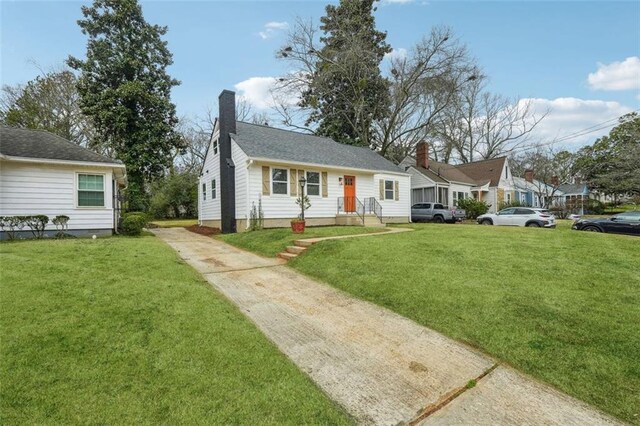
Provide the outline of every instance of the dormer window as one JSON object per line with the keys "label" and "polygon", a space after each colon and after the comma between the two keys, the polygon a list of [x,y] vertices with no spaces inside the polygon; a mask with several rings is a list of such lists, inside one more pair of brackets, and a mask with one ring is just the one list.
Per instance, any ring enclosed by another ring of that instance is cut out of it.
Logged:
{"label": "dormer window", "polygon": [[213,154],[216,155],[218,154],[218,150],[219,140],[217,139],[216,138],[213,142]]}

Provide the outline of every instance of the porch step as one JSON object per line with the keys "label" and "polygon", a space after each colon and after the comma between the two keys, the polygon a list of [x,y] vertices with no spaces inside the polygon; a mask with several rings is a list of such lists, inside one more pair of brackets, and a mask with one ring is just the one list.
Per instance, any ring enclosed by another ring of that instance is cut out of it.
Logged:
{"label": "porch step", "polygon": [[312,241],[300,240],[296,240],[295,242],[294,240],[294,245],[298,247],[302,247],[305,248],[310,246],[314,244],[314,242]]}
{"label": "porch step", "polygon": [[306,247],[294,246],[287,246],[286,248],[286,252],[297,255],[303,253],[305,250],[306,252]]}
{"label": "porch step", "polygon": [[295,254],[287,252],[280,252],[282,253],[278,253],[277,256],[288,261],[297,257],[297,254]]}

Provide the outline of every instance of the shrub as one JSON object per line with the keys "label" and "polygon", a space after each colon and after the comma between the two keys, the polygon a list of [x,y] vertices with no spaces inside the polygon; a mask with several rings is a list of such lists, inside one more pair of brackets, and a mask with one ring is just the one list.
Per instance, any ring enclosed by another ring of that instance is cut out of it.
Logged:
{"label": "shrub", "polygon": [[264,219],[264,213],[262,209],[261,197],[258,202],[258,206],[256,207],[255,203],[252,203],[252,208],[250,213],[249,228],[250,231],[260,230],[263,229]]}
{"label": "shrub", "polygon": [[464,199],[458,200],[457,204],[459,209],[464,209],[466,213],[466,217],[469,219],[475,219],[479,216],[486,213],[489,209],[490,205],[483,201],[480,201],[473,198],[468,198]]}
{"label": "shrub", "polygon": [[49,221],[48,216],[44,215],[35,215],[31,216],[22,216],[21,218],[26,226],[28,226],[36,239],[40,239],[43,238],[45,229]]}
{"label": "shrub", "polygon": [[67,226],[68,222],[70,219],[68,216],[64,215],[59,215],[55,217],[54,217],[51,222],[56,226],[57,231],[56,238],[64,238],[67,236],[65,232],[66,231],[68,227]]}
{"label": "shrub", "polygon": [[7,233],[9,240],[14,240],[16,237],[16,232],[20,230],[24,227],[24,221],[22,216],[2,216],[0,219],[0,228]]}
{"label": "shrub", "polygon": [[122,222],[121,229],[123,234],[132,236],[136,236],[140,235],[142,230],[146,224],[146,216],[141,215],[137,214],[129,214],[124,217]]}
{"label": "shrub", "polygon": [[515,207],[529,207],[529,206],[516,200],[515,201],[507,202],[503,202],[499,203],[498,207],[498,211],[506,208]]}
{"label": "shrub", "polygon": [[[149,211],[154,217],[159,219],[170,218],[191,218],[197,216],[198,194],[198,176],[192,172],[176,172],[155,181],[151,188],[151,196],[149,206]],[[211,198],[211,181],[207,181],[207,199]],[[221,190],[217,187],[218,197]]]}
{"label": "shrub", "polygon": [[138,211],[131,211],[133,212],[128,212],[123,215],[123,219],[129,217],[134,217],[132,216],[140,217],[143,221],[145,226],[150,222],[150,218],[148,214],[144,212]]}

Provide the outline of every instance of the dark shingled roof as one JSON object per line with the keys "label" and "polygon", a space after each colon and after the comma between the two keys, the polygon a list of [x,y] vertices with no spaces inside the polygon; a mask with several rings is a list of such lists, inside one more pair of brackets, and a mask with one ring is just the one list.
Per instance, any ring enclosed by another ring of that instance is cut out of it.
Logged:
{"label": "dark shingled roof", "polygon": [[455,168],[476,181],[477,185],[482,185],[489,181],[490,181],[490,186],[497,186],[501,177],[506,157],[497,158],[456,165]]}
{"label": "dark shingled roof", "polygon": [[79,146],[61,137],[47,131],[17,128],[5,126],[0,126],[0,153],[7,156],[68,161],[87,162],[117,164],[122,164],[121,161],[112,159]]}
{"label": "dark shingled roof", "polygon": [[360,169],[374,171],[385,171],[397,173],[405,173],[403,169],[368,148],[340,144],[329,138],[317,136],[260,125],[252,124],[238,121],[236,130],[237,134],[231,136],[241,148],[249,157],[300,163],[305,163],[347,168]]}

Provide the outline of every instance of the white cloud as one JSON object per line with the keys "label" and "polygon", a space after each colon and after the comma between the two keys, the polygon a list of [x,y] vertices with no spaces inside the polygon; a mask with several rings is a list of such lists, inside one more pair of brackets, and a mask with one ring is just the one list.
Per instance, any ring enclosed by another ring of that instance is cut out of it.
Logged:
{"label": "white cloud", "polygon": [[640,88],[640,56],[627,57],[624,61],[607,64],[598,63],[598,67],[597,71],[588,75],[588,82],[591,89],[596,90],[631,90]]}
{"label": "white cloud", "polygon": [[273,21],[265,23],[263,31],[258,32],[258,35],[263,39],[267,39],[272,37],[276,35],[278,31],[284,31],[288,29],[290,25],[286,22],[282,22]]}
{"label": "white cloud", "polygon": [[277,81],[276,77],[252,77],[238,83],[233,87],[239,92],[239,96],[246,100],[249,104],[258,109],[265,109],[273,106],[273,98],[271,91]]}
{"label": "white cloud", "polygon": [[287,106],[295,105],[298,101],[297,95],[292,93],[285,93],[282,90],[274,94],[273,90],[276,86],[278,79],[274,77],[252,77],[234,85],[239,97],[245,100],[253,107],[259,110],[264,110],[272,107],[277,104],[283,104]]}
{"label": "white cloud", "polygon": [[391,60],[398,58],[396,59],[402,59],[406,58],[407,54],[407,49],[403,48],[393,48],[391,52],[387,53],[384,55],[384,59]]}
{"label": "white cloud", "polygon": [[607,134],[617,123],[615,119],[633,110],[617,102],[594,100],[586,100],[575,98],[557,98],[552,100],[548,99],[533,98],[520,100],[522,104],[530,100],[532,112],[540,116],[549,110],[547,115],[531,134],[531,141],[546,143],[562,137],[579,133],[586,129],[595,131],[562,141],[558,144],[572,149],[591,143],[597,138]]}

